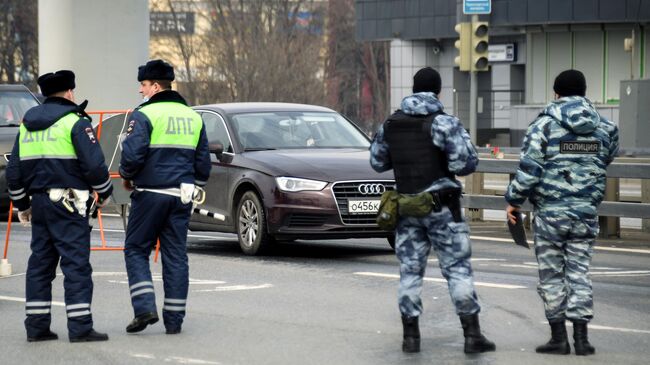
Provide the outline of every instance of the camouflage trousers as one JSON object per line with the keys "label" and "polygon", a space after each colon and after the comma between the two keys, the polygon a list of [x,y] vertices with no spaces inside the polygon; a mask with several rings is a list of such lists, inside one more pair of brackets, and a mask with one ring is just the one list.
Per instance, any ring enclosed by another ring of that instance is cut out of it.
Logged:
{"label": "camouflage trousers", "polygon": [[535,216],[535,248],[539,272],[538,292],[544,302],[545,314],[548,320],[559,320],[564,319],[589,321],[593,316],[593,302],[592,285],[589,273],[589,267],[591,260],[595,238],[598,232],[598,218],[582,218],[575,214],[555,211],[549,214],[541,213]]}
{"label": "camouflage trousers", "polygon": [[453,221],[451,213],[448,208],[444,207],[441,212],[432,212],[427,216],[419,218],[413,217],[400,217],[396,231],[396,255],[400,263],[400,282],[398,294],[398,302],[400,311],[403,316],[418,317],[422,312],[421,292],[427,261],[431,248],[435,250],[443,277],[447,280],[450,295],[457,314],[462,315],[474,314],[480,311],[477,296],[475,292],[470,261],[471,251],[469,236],[469,228],[466,222],[457,223]]}

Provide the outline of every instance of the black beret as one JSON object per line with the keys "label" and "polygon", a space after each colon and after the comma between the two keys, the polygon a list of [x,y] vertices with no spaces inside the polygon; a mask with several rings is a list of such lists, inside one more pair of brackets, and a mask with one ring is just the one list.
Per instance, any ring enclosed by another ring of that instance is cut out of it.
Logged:
{"label": "black beret", "polygon": [[75,75],[72,71],[66,70],[61,70],[54,73],[47,73],[42,75],[38,78],[37,82],[41,90],[41,93],[46,97],[58,92],[70,90],[75,88]]}
{"label": "black beret", "polygon": [[166,80],[173,81],[175,77],[173,68],[170,64],[165,62],[161,60],[152,60],[143,65],[138,67],[138,81],[149,80]]}
{"label": "black beret", "polygon": [[421,69],[414,75],[413,80],[413,93],[426,92],[432,92],[436,94],[439,94],[441,90],[441,79],[440,75],[437,71],[430,67],[426,67]]}
{"label": "black beret", "polygon": [[560,97],[574,96],[585,96],[586,92],[586,80],[582,72],[572,69],[561,72],[555,79],[553,89]]}

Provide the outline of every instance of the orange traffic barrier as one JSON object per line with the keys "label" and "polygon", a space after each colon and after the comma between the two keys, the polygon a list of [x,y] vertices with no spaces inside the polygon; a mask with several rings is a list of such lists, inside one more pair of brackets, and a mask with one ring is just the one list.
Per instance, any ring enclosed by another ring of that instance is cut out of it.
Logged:
{"label": "orange traffic barrier", "polygon": [[10,203],[8,215],[8,224],[7,228],[6,235],[4,250],[3,259],[7,259],[8,250],[10,234],[11,230],[11,226],[13,214],[13,203],[11,200]]}
{"label": "orange traffic barrier", "polygon": [[[101,134],[104,121],[106,116],[109,115],[126,114],[130,113],[132,109],[126,110],[113,110],[91,111],[87,112],[87,114],[92,115],[97,115],[99,118],[97,128],[97,135],[96,137],[98,141],[101,141]],[[97,216],[99,227],[100,232],[101,246],[97,247],[91,247],[91,250],[96,251],[119,251],[124,250],[124,247],[111,247],[107,246],[105,237],[101,209],[98,209]],[[120,178],[119,173],[113,172],[108,172],[111,179]]]}
{"label": "orange traffic barrier", "polygon": [[125,110],[113,110],[95,111],[91,111],[87,112],[87,114],[92,115],[98,115],[99,119],[97,129],[97,139],[100,140],[101,138],[101,133],[103,125],[104,118],[106,115],[127,114],[132,111],[132,109],[129,109]]}
{"label": "orange traffic barrier", "polygon": [[154,263],[157,263],[157,261],[160,249],[160,239],[158,239],[157,242],[155,250],[154,261]]}
{"label": "orange traffic barrier", "polygon": [[[101,242],[100,246],[91,247],[91,250],[96,251],[120,251],[124,250],[124,247],[108,246],[105,238],[103,222],[101,211],[101,209],[98,209],[97,216]],[[101,137],[101,132],[106,115],[126,114],[130,113],[132,109],[127,110],[114,110],[92,111],[86,113],[90,115],[98,115],[99,119],[97,127],[97,140],[99,141]],[[5,240],[3,259],[7,259],[9,243],[13,214],[13,202],[10,202],[8,217],[8,222]],[[160,242],[158,239],[155,253],[154,262],[157,262],[160,246]],[[121,178],[118,172],[108,172],[111,179]]]}

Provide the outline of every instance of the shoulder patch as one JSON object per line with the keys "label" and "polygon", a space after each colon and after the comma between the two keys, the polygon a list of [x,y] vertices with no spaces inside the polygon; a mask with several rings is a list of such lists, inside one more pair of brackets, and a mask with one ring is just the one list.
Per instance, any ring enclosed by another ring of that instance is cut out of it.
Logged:
{"label": "shoulder patch", "polygon": [[97,141],[95,137],[93,129],[89,127],[87,127],[86,129],[85,127],[85,132],[87,135],[91,143],[96,143]]}
{"label": "shoulder patch", "polygon": [[129,136],[132,132],[134,128],[136,121],[134,120],[130,120],[127,128],[126,135]]}
{"label": "shoulder patch", "polygon": [[560,154],[597,154],[600,150],[600,141],[560,141]]}

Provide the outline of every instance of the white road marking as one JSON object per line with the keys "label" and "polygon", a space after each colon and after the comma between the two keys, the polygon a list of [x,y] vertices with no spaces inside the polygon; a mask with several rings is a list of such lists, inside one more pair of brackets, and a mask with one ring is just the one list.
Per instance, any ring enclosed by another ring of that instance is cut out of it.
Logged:
{"label": "white road marking", "polygon": [[523,264],[500,264],[499,266],[503,267],[507,267],[520,268],[532,269],[536,270],[537,268],[536,266],[532,266]]}
{"label": "white road marking", "polygon": [[270,288],[274,286],[271,284],[263,284],[259,285],[238,285],[218,287],[211,289],[194,290],[191,292],[216,292],[229,291],[252,290]]}
{"label": "white road marking", "polygon": [[192,285],[217,285],[227,283],[224,281],[214,280],[210,280],[194,279],[190,278],[189,280],[189,284]]}
{"label": "white road marking", "polygon": [[650,276],[650,273],[646,274],[622,274],[612,273],[611,275],[607,275],[607,277],[637,277],[646,276]]}
{"label": "white road marking", "polygon": [[635,253],[650,254],[650,250],[638,249],[619,248],[613,247],[600,247],[596,246],[595,249],[598,250],[609,251],[616,252]]}
{"label": "white road marking", "polygon": [[589,329],[603,330],[607,330],[623,332],[640,333],[646,334],[650,334],[650,330],[641,330],[635,329],[621,328],[604,326],[589,324]]}
{"label": "white road marking", "polygon": [[[590,271],[590,274],[598,276],[609,277],[623,277],[646,276],[650,276],[650,271],[642,270],[636,271]],[[538,268],[536,263],[528,262],[523,263],[525,264],[499,264],[499,266],[504,267],[522,268],[531,269],[536,269]],[[606,270],[623,270],[619,268],[598,267],[594,267],[591,269]]]}
{"label": "white road marking", "polygon": [[[26,300],[25,298],[15,297],[4,296],[0,296],[0,300],[10,301],[19,302],[26,302]],[[51,305],[55,306],[59,306],[64,307],[65,305],[65,303],[56,301],[52,301],[51,304]]]}
{"label": "white road marking", "polygon": [[[617,252],[634,253],[650,254],[650,250],[642,249],[617,248],[615,247],[605,247],[597,246],[593,248],[597,250]],[[471,235],[469,239],[476,240],[481,240],[499,242],[514,243],[513,239],[497,238],[493,237],[477,236]],[[534,242],[529,240],[528,242],[530,245],[534,245]]]}
{"label": "white road marking", "polygon": [[136,358],[151,359],[155,359],[155,356],[151,354],[131,354],[129,355]]}
{"label": "white road marking", "polygon": [[[476,236],[472,235],[471,234],[470,239],[475,240],[483,240],[499,242],[503,242],[512,243],[514,244],[514,241],[512,239],[500,238],[494,237]],[[528,241],[529,244],[533,244],[533,242],[532,241]]]}
{"label": "white road marking", "polygon": [[[612,327],[608,326],[596,325],[591,323],[588,325],[589,329],[602,330],[608,330],[613,331],[624,332],[635,333],[650,334],[650,330],[644,330],[634,329],[624,328]],[[549,322],[543,321],[539,322],[541,323],[546,324]]]}
{"label": "white road marking", "polygon": [[[219,365],[222,363],[210,361],[198,359],[181,357],[175,356],[168,356],[170,357],[160,358],[160,362],[167,362],[165,363],[174,362],[180,364],[187,364],[208,365]],[[136,354],[128,354],[132,357],[142,359],[157,360],[156,355],[150,354],[134,353]]]}
{"label": "white road marking", "polygon": [[95,276],[119,276],[126,275],[126,272],[93,272],[92,275]]}
{"label": "white road marking", "polygon": [[591,271],[590,274],[595,275],[609,276],[622,275],[646,275],[650,274],[650,271],[644,270],[637,270],[635,271],[615,271],[601,272],[597,272]]}
{"label": "white road marking", "polygon": [[189,364],[210,365],[220,365],[220,363],[218,362],[209,361],[197,359],[187,358],[172,356],[173,357],[168,357],[164,359],[165,362],[170,361],[176,361],[177,363],[184,364]]}
{"label": "white road marking", "polygon": [[[527,288],[524,286],[507,284],[503,284],[482,282],[475,281],[474,285],[478,286],[498,288],[509,289],[522,289]],[[353,274],[364,276],[378,277],[395,279],[399,279],[399,275],[392,274],[388,274],[369,272],[356,272]],[[425,277],[423,280],[425,281],[443,283],[447,283],[446,279]]]}
{"label": "white road marking", "polygon": [[14,274],[6,276],[0,276],[0,279],[4,279],[13,277],[26,275],[26,273],[16,273],[18,274]]}
{"label": "white road marking", "polygon": [[[189,285],[218,285],[226,283],[225,281],[215,280],[211,280],[197,279],[189,278]],[[107,272],[101,273],[94,273],[92,275],[101,274],[97,276],[127,276],[127,272]],[[152,275],[152,281],[158,282],[162,282],[163,280],[161,275]],[[108,280],[109,283],[128,284],[128,281],[122,280]]]}

